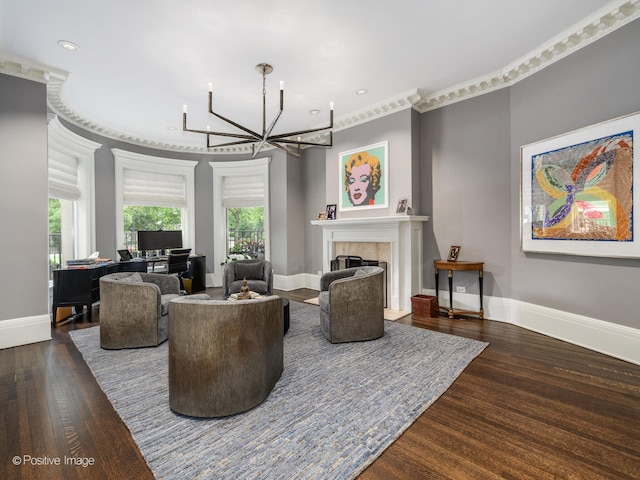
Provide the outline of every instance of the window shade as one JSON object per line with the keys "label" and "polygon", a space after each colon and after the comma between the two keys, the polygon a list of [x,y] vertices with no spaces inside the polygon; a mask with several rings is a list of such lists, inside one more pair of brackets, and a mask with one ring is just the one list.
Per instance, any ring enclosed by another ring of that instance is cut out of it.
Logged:
{"label": "window shade", "polygon": [[48,185],[49,197],[74,201],[80,199],[81,193],[78,180],[78,162],[76,158],[66,155],[50,155],[48,162]]}
{"label": "window shade", "polygon": [[128,169],[123,169],[123,205],[155,206],[181,208],[186,207],[186,194],[185,177],[181,175],[161,174]]}
{"label": "window shade", "polygon": [[265,205],[265,193],[264,176],[260,175],[248,176],[238,175],[223,177],[222,202],[225,208],[253,207]]}

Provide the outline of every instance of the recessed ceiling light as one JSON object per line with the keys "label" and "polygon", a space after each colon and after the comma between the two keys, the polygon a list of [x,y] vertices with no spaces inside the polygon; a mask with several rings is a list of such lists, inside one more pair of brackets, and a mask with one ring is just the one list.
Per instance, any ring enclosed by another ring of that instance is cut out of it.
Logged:
{"label": "recessed ceiling light", "polygon": [[318,109],[311,109],[310,111],[309,109],[309,114],[314,115],[318,115],[320,112],[320,110]]}
{"label": "recessed ceiling light", "polygon": [[76,51],[80,48],[77,45],[72,42],[64,40],[59,40],[57,43],[58,45],[66,50],[71,51]]}
{"label": "recessed ceiling light", "polygon": [[172,132],[177,130],[176,127],[172,126],[167,127],[167,130],[172,131]]}
{"label": "recessed ceiling light", "polygon": [[368,90],[366,88],[362,88],[356,91],[357,95],[364,95],[368,93]]}

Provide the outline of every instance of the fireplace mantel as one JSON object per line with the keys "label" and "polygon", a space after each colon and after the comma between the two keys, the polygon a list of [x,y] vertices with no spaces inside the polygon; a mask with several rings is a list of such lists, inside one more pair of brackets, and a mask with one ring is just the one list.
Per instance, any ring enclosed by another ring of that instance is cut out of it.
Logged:
{"label": "fireplace mantel", "polygon": [[411,296],[422,292],[422,279],[423,223],[430,220],[428,216],[419,216],[415,215],[403,216],[394,216],[359,218],[344,218],[333,220],[319,220],[311,221],[312,225],[322,227],[323,231],[323,272],[328,272],[330,268],[330,262],[335,256],[335,243],[339,242],[380,243],[389,243],[391,247],[391,264],[389,269],[390,305],[391,310],[411,311]]}

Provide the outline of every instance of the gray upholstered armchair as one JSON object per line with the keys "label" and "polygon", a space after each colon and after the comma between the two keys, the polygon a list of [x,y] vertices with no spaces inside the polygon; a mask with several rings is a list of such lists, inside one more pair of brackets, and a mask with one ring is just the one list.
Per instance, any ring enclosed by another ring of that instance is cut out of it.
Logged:
{"label": "gray upholstered armchair", "polygon": [[271,262],[264,260],[239,260],[237,261],[230,261],[225,265],[223,273],[223,297],[227,298],[230,294],[239,293],[243,279],[246,278],[250,290],[260,294],[272,294],[273,272]]}
{"label": "gray upholstered armchair", "polygon": [[321,277],[321,290],[319,297],[321,330],[327,339],[334,343],[370,340],[378,338],[384,335],[384,292],[383,279],[384,271],[381,267],[363,266],[328,272]]}
{"label": "gray upholstered armchair", "polygon": [[170,301],[169,346],[169,401],[171,409],[182,414],[199,417],[221,417],[241,412],[257,406],[267,398],[282,374],[284,366],[283,339],[284,331],[282,298],[274,295],[250,300],[229,301],[221,300],[194,300],[188,295]]}
{"label": "gray upholstered armchair", "polygon": [[121,272],[107,275],[100,278],[100,337],[101,347],[107,349],[133,348],[158,345],[166,340],[168,335],[168,317],[169,301],[179,296],[180,284],[178,277],[161,274]]}

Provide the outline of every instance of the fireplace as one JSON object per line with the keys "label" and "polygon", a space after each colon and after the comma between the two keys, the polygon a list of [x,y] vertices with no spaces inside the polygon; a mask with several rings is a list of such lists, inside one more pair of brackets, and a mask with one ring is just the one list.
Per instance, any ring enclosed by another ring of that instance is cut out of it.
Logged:
{"label": "fireplace", "polygon": [[[312,225],[321,227],[323,231],[323,271],[328,272],[331,268],[331,261],[338,255],[355,255],[364,258],[388,262],[388,303],[391,310],[411,311],[411,296],[422,292],[423,264],[422,252],[423,222],[429,221],[429,216],[411,216],[395,216],[311,221]],[[375,258],[369,249],[372,248],[382,253]]]}

